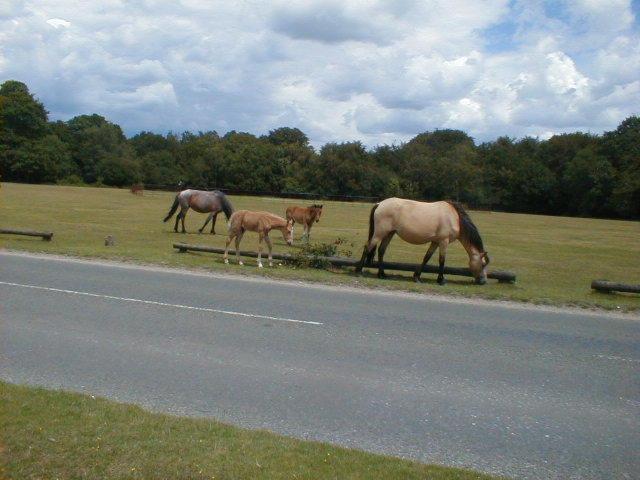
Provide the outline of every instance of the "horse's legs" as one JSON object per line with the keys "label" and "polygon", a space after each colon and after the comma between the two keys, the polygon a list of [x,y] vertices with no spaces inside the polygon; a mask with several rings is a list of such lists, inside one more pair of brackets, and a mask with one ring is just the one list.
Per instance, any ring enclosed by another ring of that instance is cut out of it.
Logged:
{"label": "horse's legs", "polygon": [[309,243],[309,230],[310,228],[308,223],[305,223],[304,226],[304,232],[302,235],[305,239],[306,242]]}
{"label": "horse's legs", "polygon": [[368,252],[369,246],[369,242],[364,246],[362,255],[360,261],[356,266],[355,271],[357,273],[361,273],[363,269]]}
{"label": "horse's legs", "polygon": [[211,234],[215,234],[215,226],[217,218],[217,216],[219,212],[212,214],[212,221]]}
{"label": "horse's legs", "polygon": [[184,221],[185,222],[186,213],[187,213],[189,207],[185,208],[186,209],[181,210],[181,219],[182,229],[182,233],[186,233],[185,225]]}
{"label": "horse's legs", "polygon": [[176,216],[174,227],[174,232],[178,233],[178,224],[180,219],[182,215],[182,209]]}
{"label": "horse's legs", "polygon": [[212,219],[213,215],[211,212],[207,217],[204,224],[203,225],[199,230],[199,233],[202,233],[204,229],[211,219]]}
{"label": "horse's legs", "polygon": [[306,225],[306,239],[307,243],[309,242],[310,238],[310,231],[313,224],[313,223]]}
{"label": "horse's legs", "polygon": [[236,237],[235,243],[236,253],[236,258],[238,262],[239,266],[244,264],[240,258],[239,250],[240,252],[240,243],[244,234],[244,231],[241,231]]}
{"label": "horse's legs", "polygon": [[414,273],[413,277],[415,282],[420,282],[420,277],[423,269],[425,265],[426,265],[433,255],[438,246],[438,244],[432,241],[425,255],[421,264]]}
{"label": "horse's legs", "polygon": [[272,267],[273,267],[272,253],[272,243],[270,238],[267,233],[265,236],[265,241],[268,247],[268,258],[269,266]]}
{"label": "horse's legs", "polygon": [[258,256],[257,260],[258,266],[259,268],[263,268],[263,265],[261,260],[262,252],[262,242],[265,235],[261,232],[259,233],[258,250]]}
{"label": "horse's legs", "polygon": [[379,246],[378,251],[378,261],[379,265],[378,274],[378,278],[384,278],[386,277],[383,266],[383,258],[387,248],[391,240],[395,234],[395,231],[392,231],[383,239]]}
{"label": "horse's legs", "polygon": [[448,240],[444,240],[439,243],[439,273],[437,278],[437,282],[439,285],[443,285],[447,282],[444,277],[444,271],[446,255],[446,252],[448,244]]}
{"label": "horse's legs", "polygon": [[377,245],[381,238],[374,234],[370,240],[365,245],[363,249],[363,253],[360,261],[356,267],[355,272],[360,274],[365,264],[370,264],[375,254],[375,249]]}
{"label": "horse's legs", "polygon": [[[234,238],[235,236],[237,239],[237,235],[231,230],[226,240],[224,256],[223,257],[225,265],[229,263],[228,258],[228,254],[229,246],[231,242]],[[237,252],[237,248],[238,242],[236,239],[236,250]]]}

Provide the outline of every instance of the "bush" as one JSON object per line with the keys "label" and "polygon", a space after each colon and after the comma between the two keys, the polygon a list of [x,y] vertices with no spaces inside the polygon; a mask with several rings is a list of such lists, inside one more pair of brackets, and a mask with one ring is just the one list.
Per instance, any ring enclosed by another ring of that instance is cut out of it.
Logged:
{"label": "bush", "polygon": [[85,186],[87,185],[80,176],[79,176],[75,174],[71,174],[57,181],[57,184],[61,185],[74,186]]}
{"label": "bush", "polygon": [[[338,255],[338,246],[346,244],[346,240],[342,238],[338,237],[333,243],[321,243],[305,244],[292,259],[288,261],[289,264],[298,267],[325,269],[331,266],[330,262],[322,257],[332,257]],[[351,256],[351,250],[339,252],[343,255]]]}

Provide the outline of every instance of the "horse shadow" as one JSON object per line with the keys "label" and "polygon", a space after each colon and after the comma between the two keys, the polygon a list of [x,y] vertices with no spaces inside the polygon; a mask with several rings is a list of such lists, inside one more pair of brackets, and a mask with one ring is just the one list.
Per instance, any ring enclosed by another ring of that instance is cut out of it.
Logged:
{"label": "horse shadow", "polygon": [[[446,288],[446,286],[442,286],[437,283],[437,274],[422,274],[419,282],[414,281],[412,272],[407,272],[403,274],[399,273],[390,273],[386,272],[384,278],[378,278],[377,271],[370,271],[364,270],[360,273],[350,270],[347,275],[354,278],[360,278],[375,279],[380,281],[381,285],[388,282],[398,284],[398,283],[418,285],[432,285]],[[465,286],[474,285],[473,279],[450,278],[452,276],[446,276],[446,285],[455,285]],[[342,267],[346,269],[350,267]]]}

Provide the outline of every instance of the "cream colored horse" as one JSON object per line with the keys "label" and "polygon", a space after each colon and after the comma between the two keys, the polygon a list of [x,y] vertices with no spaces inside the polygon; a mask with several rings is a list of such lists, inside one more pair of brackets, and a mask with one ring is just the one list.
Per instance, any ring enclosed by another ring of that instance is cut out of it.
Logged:
{"label": "cream colored horse", "polygon": [[239,248],[241,240],[246,230],[259,233],[258,256],[257,260],[259,269],[263,267],[261,259],[262,253],[262,241],[266,241],[268,248],[268,256],[269,266],[273,266],[272,257],[272,244],[269,236],[270,230],[281,230],[284,239],[288,245],[292,244],[293,221],[288,221],[283,218],[269,212],[257,212],[245,210],[239,210],[232,214],[229,223],[229,227],[224,256],[224,262],[228,264],[228,252],[231,241],[235,238],[236,257],[239,264],[243,265],[239,255]]}
{"label": "cream colored horse", "polygon": [[303,234],[301,238],[302,239],[306,238],[307,244],[309,240],[310,231],[313,224],[319,222],[322,212],[323,205],[315,204],[309,207],[291,206],[286,209],[286,220],[294,220],[294,223],[298,223],[303,225]]}
{"label": "cream colored horse", "polygon": [[414,280],[419,283],[422,270],[437,248],[439,249],[439,274],[436,281],[441,285],[445,284],[444,271],[447,246],[456,240],[460,240],[469,257],[469,268],[478,284],[486,284],[486,267],[489,262],[489,258],[484,248],[482,240],[476,227],[463,207],[455,202],[442,201],[430,203],[398,198],[388,198],[372,207],[370,217],[369,240],[365,246],[361,260],[355,271],[361,272],[365,263],[370,264],[373,259],[378,244],[379,277],[384,278],[383,258],[390,241],[396,233],[408,243],[419,245],[431,242],[421,264],[414,273]]}

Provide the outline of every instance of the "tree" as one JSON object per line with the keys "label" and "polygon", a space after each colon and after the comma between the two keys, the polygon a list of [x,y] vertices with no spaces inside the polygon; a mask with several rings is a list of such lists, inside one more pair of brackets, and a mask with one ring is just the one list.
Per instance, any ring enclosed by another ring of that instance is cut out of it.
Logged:
{"label": "tree", "polygon": [[309,140],[307,136],[302,131],[297,128],[282,127],[271,131],[267,137],[268,141],[274,145],[295,144],[302,146],[308,146]]}
{"label": "tree", "polygon": [[615,170],[608,160],[595,152],[593,148],[584,148],[568,164],[563,176],[563,186],[570,192],[571,200],[567,206],[567,213],[581,215],[606,215],[609,211],[609,198],[612,193],[615,175]]}
{"label": "tree", "polygon": [[[70,147],[73,159],[84,181],[88,183],[93,183],[99,180],[104,181],[104,174],[110,179],[107,184],[116,185],[124,185],[121,173],[114,173],[124,165],[133,165],[135,154],[126,141],[124,134],[119,126],[108,121],[99,114],[77,116],[66,122],[70,132]],[[130,183],[135,182],[138,175],[132,170],[130,177]],[[118,168],[116,158],[124,159],[122,164]],[[100,165],[105,161],[105,165]]]}
{"label": "tree", "polygon": [[47,119],[47,112],[42,103],[35,99],[24,83],[13,80],[9,80],[0,85],[0,141],[15,146],[25,139],[35,139],[45,134]]}
{"label": "tree", "polygon": [[407,147],[410,149],[420,148],[428,150],[431,155],[442,155],[450,151],[457,145],[465,145],[471,148],[475,146],[472,138],[467,134],[461,130],[447,129],[443,129],[432,132],[425,132],[418,135],[408,142]]}
{"label": "tree", "polygon": [[322,147],[319,157],[312,167],[315,184],[315,191],[320,193],[350,196],[381,196],[387,187],[388,180],[382,170],[375,165],[362,143],[358,142],[348,142],[339,144],[329,143]]}
{"label": "tree", "polygon": [[48,135],[36,140],[27,140],[10,153],[11,162],[5,171],[6,179],[32,183],[55,182],[59,179],[70,174],[73,170],[71,157],[67,147],[56,135]]}
{"label": "tree", "polygon": [[640,158],[640,116],[631,116],[626,119],[619,125],[615,131],[605,133],[602,140],[600,153],[608,158],[612,165],[619,170],[623,170],[629,167]]}
{"label": "tree", "polygon": [[627,168],[618,174],[609,204],[611,209],[621,216],[627,218],[640,218],[640,156],[636,161]]}

